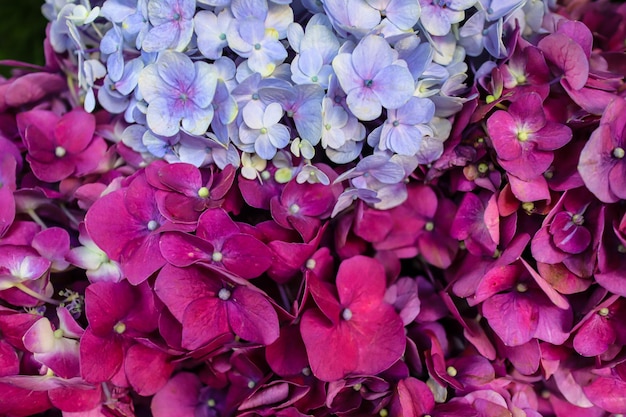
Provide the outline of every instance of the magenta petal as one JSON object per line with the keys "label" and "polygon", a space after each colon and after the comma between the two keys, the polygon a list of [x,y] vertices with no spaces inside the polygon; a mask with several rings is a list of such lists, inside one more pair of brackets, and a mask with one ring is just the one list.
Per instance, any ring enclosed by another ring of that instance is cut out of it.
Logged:
{"label": "magenta petal", "polygon": [[572,138],[572,130],[567,126],[559,123],[548,121],[542,129],[532,134],[532,139],[537,145],[537,149],[544,151],[555,150],[560,148],[567,144]]}
{"label": "magenta petal", "polygon": [[573,346],[575,350],[583,356],[592,357],[600,355],[606,351],[610,345],[614,343],[616,339],[616,335],[615,331],[608,321],[608,318],[595,313],[580,327],[573,340]]}
{"label": "magenta petal", "polygon": [[308,360],[306,354],[306,350],[300,333],[299,324],[281,326],[279,338],[273,343],[267,346],[265,350],[266,359],[273,372],[282,377],[300,375],[303,369],[308,366]]}
{"label": "magenta petal", "polygon": [[[526,202],[541,201],[550,199],[550,190],[549,190],[546,178],[542,175],[538,175],[528,180],[525,180],[510,173],[509,172],[508,177],[512,192],[519,201]],[[523,164],[518,165],[523,167]]]}
{"label": "magenta petal", "polygon": [[547,122],[543,108],[543,101],[540,95],[536,93],[527,93],[519,96],[509,107],[509,113],[513,116],[517,123],[523,126],[525,131],[530,132],[536,132],[543,128]]}
{"label": "magenta petal", "polygon": [[205,297],[197,299],[188,305],[184,313],[182,322],[183,326],[182,343],[183,347],[190,350],[198,349],[220,335],[230,332],[227,309],[225,302],[216,297]]}
{"label": "magenta petal", "polygon": [[160,240],[160,251],[165,260],[171,264],[178,267],[185,267],[202,260],[210,262],[214,250],[213,245],[201,238],[186,233],[172,232],[166,232],[161,235]]}
{"label": "magenta petal", "polygon": [[583,391],[590,401],[599,407],[611,413],[626,413],[626,397],[624,394],[626,391],[626,382],[618,378],[606,377],[600,377],[589,385],[583,387]]}
{"label": "magenta petal", "polygon": [[573,101],[586,111],[592,114],[601,115],[611,101],[615,99],[615,95],[609,92],[591,88],[585,87],[578,89],[573,89],[566,79],[561,80],[561,84]]}
{"label": "magenta petal", "polygon": [[609,172],[609,181],[611,192],[616,196],[621,199],[626,199],[626,162],[620,162],[615,165]]}
{"label": "magenta petal", "polygon": [[89,327],[82,336],[80,343],[80,365],[81,375],[86,382],[97,383],[109,381],[121,367],[123,362],[123,349],[121,340],[116,337],[99,337],[92,333]]}
{"label": "magenta petal", "polygon": [[544,53],[545,57],[562,70],[566,79],[574,90],[579,90],[586,84],[589,72],[589,60],[583,48],[568,36],[562,33],[554,33],[538,41],[538,46]]}
{"label": "magenta petal", "polygon": [[172,416],[183,417],[196,417],[195,410],[199,400],[202,384],[196,375],[186,372],[180,372],[169,380],[164,387],[159,390],[152,399],[151,408],[154,417],[168,417]]}
{"label": "magenta petal", "polygon": [[124,247],[128,252],[121,253],[120,261],[123,272],[131,284],[137,285],[143,282],[155,272],[165,265],[166,261],[161,254],[159,246],[160,235],[155,232],[142,239],[136,239],[130,242]]}
{"label": "magenta petal", "polygon": [[90,389],[65,387],[54,389],[49,391],[49,397],[52,404],[61,410],[66,414],[87,412],[94,409],[102,403],[102,392],[100,386],[97,385]]}
{"label": "magenta petal", "polygon": [[435,403],[432,391],[424,382],[412,377],[407,378],[399,381],[396,388],[396,392],[393,398],[390,410],[392,416],[422,416],[426,415],[433,410]]}
{"label": "magenta petal", "polygon": [[531,250],[534,258],[539,262],[550,264],[556,264],[562,262],[567,255],[553,246],[552,237],[548,231],[550,227],[546,226],[537,231],[531,242]]}
{"label": "magenta petal", "polygon": [[85,294],[86,315],[90,324],[90,331],[97,335],[106,336],[112,333],[115,325],[126,316],[132,307],[136,300],[131,286],[127,282],[123,281],[119,283],[105,282],[100,282],[92,284],[86,289]]}
{"label": "magenta petal", "polygon": [[[0,382],[0,391],[2,394],[0,397],[0,412],[3,415],[21,417],[36,415],[45,411],[51,407],[48,394],[45,390],[41,391],[34,391],[30,389],[21,388],[8,383],[4,383]],[[23,400],[28,397],[28,401]]]}
{"label": "magenta petal", "polygon": [[[521,157],[513,160],[498,160],[502,166],[506,171],[524,181],[531,181],[538,177],[548,169],[554,160],[554,153],[541,151],[537,149],[534,149],[534,143],[530,141],[524,143],[522,155]],[[522,200],[525,201],[537,201],[535,200]]]}
{"label": "magenta petal", "polygon": [[86,148],[91,141],[95,130],[96,122],[95,116],[79,108],[77,108],[63,115],[55,127],[54,133],[58,145],[63,147],[70,153],[75,154],[80,152]]}
{"label": "magenta petal", "polygon": [[278,317],[275,310],[265,296],[258,292],[239,285],[232,293],[231,298],[227,301],[228,321],[233,332],[242,338],[253,343],[260,343],[266,345],[273,343],[279,337],[279,328]]}
{"label": "magenta petal", "polygon": [[[313,374],[323,381],[333,381],[341,379],[355,370],[358,365],[358,346],[345,324],[333,325],[318,309],[309,309],[304,313],[301,323],[301,331],[303,340],[307,349],[307,353]],[[319,343],[322,339],[325,343]]]}
{"label": "magenta petal", "polygon": [[569,213],[563,212],[559,212],[554,218],[549,230],[553,236],[553,242],[558,248],[568,253],[575,254],[581,253],[588,247],[591,242],[591,232],[585,227],[575,225],[572,221],[572,217]]}
{"label": "magenta petal", "polygon": [[124,365],[126,375],[131,385],[137,394],[144,396],[149,396],[155,394],[159,389],[165,385],[174,369],[174,365],[169,360],[169,355],[138,343],[130,347],[127,351],[125,356]]}
{"label": "magenta petal", "polygon": [[15,375],[19,374],[20,370],[20,365],[18,355],[16,350],[8,343],[4,340],[0,340],[0,377],[10,375]]}
{"label": "magenta petal", "polygon": [[197,196],[198,189],[202,187],[202,178],[199,169],[193,165],[186,163],[176,163],[162,166],[158,171],[158,176],[161,183],[171,189],[179,192],[188,196]]}
{"label": "magenta petal", "polygon": [[502,294],[497,294],[486,300],[483,304],[482,312],[489,324],[507,346],[517,346],[525,343],[531,340],[537,327],[539,317],[539,313],[533,302],[527,297],[513,293],[506,293]]}
{"label": "magenta petal", "polygon": [[487,121],[487,127],[494,147],[500,159],[505,160],[512,160],[520,157],[522,150],[516,134],[516,122],[510,114],[501,110],[497,110]]}
{"label": "magenta petal", "polygon": [[271,253],[267,247],[257,239],[252,236],[244,234],[231,235],[223,244],[221,251],[223,257],[222,262],[225,268],[237,275],[243,278],[254,278],[258,277],[270,267],[272,263],[272,258]]}
{"label": "magenta petal", "polygon": [[155,291],[160,300],[166,305],[172,314],[178,321],[182,323],[185,309],[193,302],[197,299],[208,297],[214,297],[221,287],[220,281],[214,278],[212,272],[192,267],[186,268],[178,268],[167,264],[159,273],[155,282]]}
{"label": "magenta petal", "polygon": [[224,210],[220,208],[206,210],[200,217],[198,221],[197,235],[217,246],[216,243],[224,241],[226,237],[240,232],[238,226]]}

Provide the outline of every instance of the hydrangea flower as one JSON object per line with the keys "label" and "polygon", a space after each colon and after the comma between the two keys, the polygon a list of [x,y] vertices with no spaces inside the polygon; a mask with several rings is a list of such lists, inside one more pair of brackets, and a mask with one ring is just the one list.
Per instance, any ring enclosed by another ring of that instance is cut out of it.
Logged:
{"label": "hydrangea flower", "polygon": [[[403,61],[398,61],[396,54],[384,38],[374,35],[370,35],[363,38],[354,49],[352,53],[340,53],[334,59],[332,65],[342,89],[347,93],[346,103],[353,114],[360,119],[366,121],[374,120],[381,115],[383,107],[389,109],[397,109],[406,103],[411,97],[415,89],[413,77]],[[375,61],[370,58],[376,56]]]}
{"label": "hydrangea flower", "polygon": [[214,68],[210,64],[200,61],[192,62],[190,58],[180,52],[170,51],[165,51],[160,54],[156,63],[146,66],[140,73],[138,83],[139,92],[147,103],[147,125],[156,135],[174,136],[181,128],[191,134],[202,135],[206,132],[213,117],[213,111],[212,102],[217,83],[217,79]]}

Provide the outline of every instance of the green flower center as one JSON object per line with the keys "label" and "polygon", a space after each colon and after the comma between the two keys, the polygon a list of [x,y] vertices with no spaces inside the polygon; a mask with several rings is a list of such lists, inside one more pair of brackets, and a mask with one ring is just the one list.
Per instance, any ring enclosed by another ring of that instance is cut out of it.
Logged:
{"label": "green flower center", "polygon": [[57,146],[55,149],[55,154],[58,158],[62,158],[63,157],[66,155],[66,149],[60,146]]}
{"label": "green flower center", "polygon": [[209,197],[210,193],[208,188],[206,187],[201,187],[198,191],[198,196],[201,198],[205,198]]}

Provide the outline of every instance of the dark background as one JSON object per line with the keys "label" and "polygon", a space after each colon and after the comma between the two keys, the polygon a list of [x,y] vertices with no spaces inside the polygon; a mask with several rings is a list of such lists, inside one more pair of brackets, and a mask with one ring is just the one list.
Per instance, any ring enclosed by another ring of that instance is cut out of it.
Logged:
{"label": "dark background", "polygon": [[[41,7],[46,0],[0,0],[0,60],[11,59],[38,64],[44,64],[43,43],[47,21],[41,13]],[[10,69],[0,65],[0,74],[6,77],[10,74]]]}

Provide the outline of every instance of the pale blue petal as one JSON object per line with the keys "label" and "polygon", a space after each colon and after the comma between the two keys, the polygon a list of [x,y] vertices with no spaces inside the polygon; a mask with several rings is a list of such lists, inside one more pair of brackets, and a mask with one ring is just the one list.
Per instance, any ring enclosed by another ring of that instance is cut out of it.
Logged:
{"label": "pale blue petal", "polygon": [[263,127],[269,128],[277,123],[282,118],[283,114],[283,110],[280,104],[275,102],[269,104],[265,109],[263,115],[262,121]]}
{"label": "pale blue petal", "polygon": [[371,80],[384,68],[390,65],[394,60],[394,55],[392,49],[384,38],[374,35],[369,35],[362,39],[353,51],[352,58],[352,64],[355,71],[362,80]]}
{"label": "pale blue petal", "polygon": [[257,101],[251,101],[242,109],[243,120],[246,125],[252,129],[260,129],[264,127],[263,123],[264,105]]}
{"label": "pale blue petal", "polygon": [[150,64],[141,70],[138,80],[139,91],[144,100],[145,100],[149,103],[162,96],[164,88],[168,88],[159,75],[157,69],[156,64]]}
{"label": "pale blue petal", "polygon": [[147,123],[149,128],[156,134],[164,136],[172,136],[178,133],[180,124],[180,117],[172,114],[172,105],[166,99],[158,98],[149,104],[147,114]]}
{"label": "pale blue petal", "polygon": [[208,128],[213,117],[213,107],[209,106],[208,108],[204,109],[196,109],[192,112],[182,119],[182,128],[189,133],[195,135],[201,135],[205,134]]}
{"label": "pale blue petal", "polygon": [[359,119],[363,121],[370,121],[375,119],[382,114],[382,108],[380,100],[371,88],[362,87],[362,88],[353,89],[347,94],[346,102],[351,112]]}
{"label": "pale blue petal", "polygon": [[265,135],[260,135],[254,143],[254,148],[256,153],[262,158],[266,160],[272,159],[276,154],[276,149],[272,143],[271,143],[269,138],[267,134]]}
{"label": "pale blue petal", "polygon": [[268,134],[267,134],[272,145],[279,149],[281,149],[285,147],[289,144],[290,136],[289,130],[286,126],[279,124],[275,124],[268,129]]}
{"label": "pale blue petal", "polygon": [[386,139],[387,147],[394,152],[403,155],[412,156],[419,151],[422,141],[422,134],[421,130],[414,126],[404,125],[400,125],[391,129]]}
{"label": "pale blue petal", "polygon": [[209,107],[213,99],[215,93],[217,82],[217,75],[214,67],[206,62],[198,61],[193,64],[195,67],[195,79],[190,87],[189,94],[190,98],[198,107],[203,108]]}
{"label": "pale blue petal", "polygon": [[415,90],[415,86],[413,78],[407,68],[397,65],[390,65],[379,72],[373,80],[372,89],[382,105],[386,108],[394,109],[403,105],[412,97]]}

